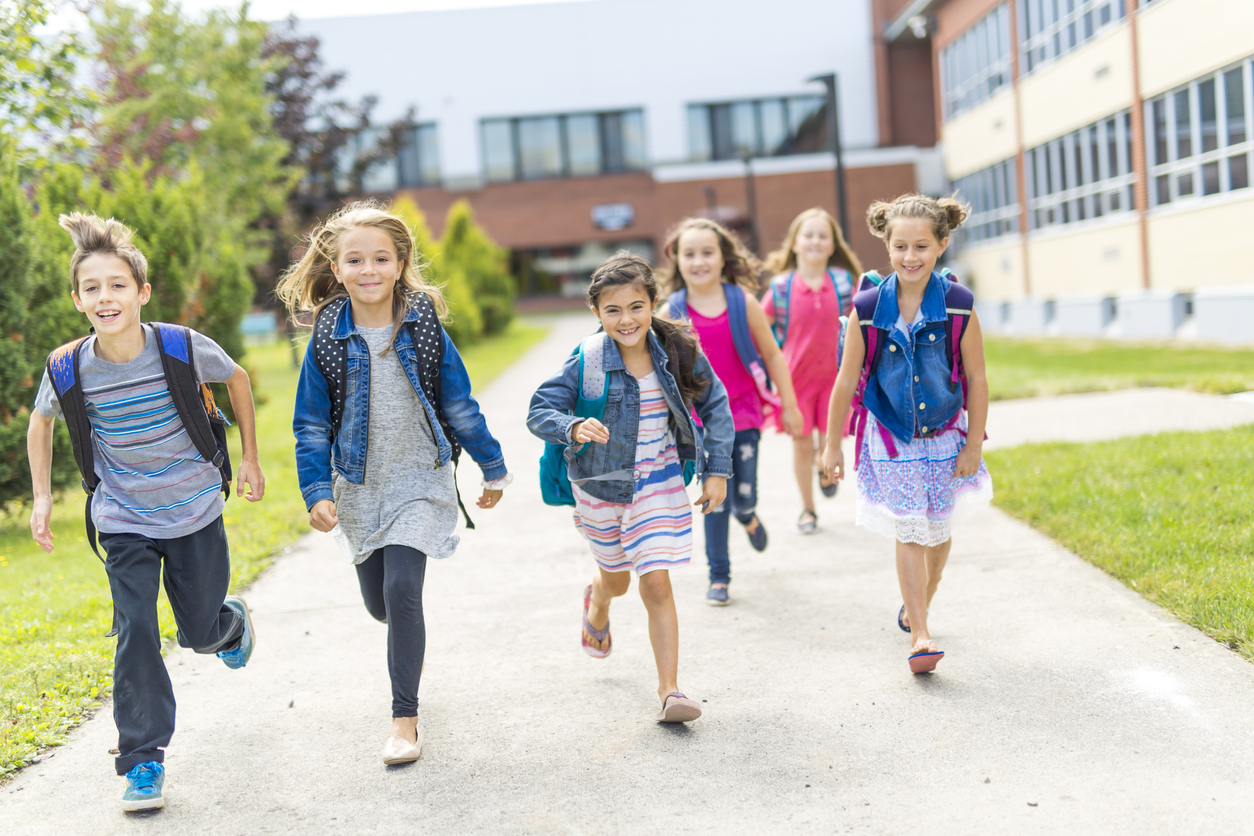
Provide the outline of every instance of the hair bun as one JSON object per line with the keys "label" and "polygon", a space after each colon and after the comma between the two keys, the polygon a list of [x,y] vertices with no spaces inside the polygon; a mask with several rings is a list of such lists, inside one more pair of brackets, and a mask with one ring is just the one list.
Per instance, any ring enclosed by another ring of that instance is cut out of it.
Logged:
{"label": "hair bun", "polygon": [[866,218],[869,229],[873,235],[879,238],[885,238],[889,219],[893,204],[883,201],[876,201],[868,208]]}
{"label": "hair bun", "polygon": [[937,203],[947,217],[948,225],[951,231],[961,226],[969,214],[969,208],[957,199],[950,197],[938,199]]}

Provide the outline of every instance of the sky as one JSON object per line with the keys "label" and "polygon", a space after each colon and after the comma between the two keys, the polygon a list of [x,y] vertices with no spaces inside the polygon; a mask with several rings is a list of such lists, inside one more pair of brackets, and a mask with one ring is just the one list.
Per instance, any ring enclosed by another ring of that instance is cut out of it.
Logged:
{"label": "sky", "polygon": [[[588,2],[588,0],[252,0],[250,7],[250,18],[262,20],[281,20],[293,12],[301,19],[352,16],[426,10],[457,9],[559,2]],[[238,8],[239,0],[180,0],[184,11],[192,16],[213,8]]]}

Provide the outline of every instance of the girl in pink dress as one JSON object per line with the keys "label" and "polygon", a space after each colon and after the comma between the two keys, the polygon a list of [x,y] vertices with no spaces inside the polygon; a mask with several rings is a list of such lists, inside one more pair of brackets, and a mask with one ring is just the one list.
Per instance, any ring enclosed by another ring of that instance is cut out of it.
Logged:
{"label": "girl in pink dress", "polygon": [[[756,515],[757,450],[767,410],[782,406],[782,423],[791,432],[800,432],[802,422],[785,361],[772,336],[767,318],[754,295],[757,289],[755,259],[731,232],[712,220],[697,218],[683,220],[669,235],[663,252],[673,266],[668,285],[668,317],[675,320],[689,319],[714,372],[726,388],[734,423],[733,474],[727,485],[728,501],[704,517],[706,553],[710,569],[706,602],[717,607],[729,604],[730,563],[728,540],[730,511],[745,528],[753,548],[762,552],[767,546],[767,532]],[[776,385],[778,395],[767,388],[767,373]]]}
{"label": "girl in pink dress", "polygon": [[[775,276],[763,301],[763,309],[782,348],[804,423],[798,433],[788,428],[794,439],[794,469],[803,507],[796,526],[801,533],[810,534],[817,530],[813,485],[818,453],[828,428],[828,405],[837,373],[841,316],[851,312],[855,278],[863,272],[859,260],[846,243],[833,217],[821,208],[812,208],[795,217],[780,248],[768,256],[766,266]],[[835,496],[837,485],[820,472],[818,477],[821,491],[828,498]]]}

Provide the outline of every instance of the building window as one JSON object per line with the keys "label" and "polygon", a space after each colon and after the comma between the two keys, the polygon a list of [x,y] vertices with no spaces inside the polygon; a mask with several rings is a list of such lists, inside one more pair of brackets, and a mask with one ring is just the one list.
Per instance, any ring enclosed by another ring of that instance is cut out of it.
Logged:
{"label": "building window", "polygon": [[391,192],[399,188],[433,186],[440,184],[440,171],[435,123],[406,126],[396,136],[395,155],[380,147],[388,129],[371,126],[357,131],[340,151],[337,164],[337,185],[343,193],[359,191],[368,193]]}
{"label": "building window", "polygon": [[526,180],[559,177],[573,177],[642,170],[647,167],[642,110],[628,110],[615,112],[568,114],[550,116],[486,119],[481,122],[484,174],[488,181]]}
{"label": "building window", "polygon": [[1180,88],[1147,101],[1145,105],[1151,204],[1156,206],[1250,188],[1250,155],[1254,148],[1254,61],[1248,60],[1194,81]]}
{"label": "building window", "polygon": [[795,97],[690,105],[688,109],[690,156],[693,161],[722,160],[819,152],[829,150],[826,101],[823,96],[801,96]]}
{"label": "building window", "polygon": [[998,163],[952,182],[951,188],[959,198],[970,204],[971,213],[964,226],[954,233],[961,236],[954,241],[956,246],[994,239],[1019,232],[1020,205],[1018,198],[1015,162],[1013,158]]}
{"label": "building window", "polygon": [[1125,0],[1017,0],[1019,37],[1021,53],[1021,73],[1026,74],[1059,57],[1066,54],[1126,17]]}
{"label": "building window", "polygon": [[1131,165],[1131,112],[1126,110],[1024,152],[1025,159],[1030,229],[1036,230],[1062,224],[1074,223],[1132,210],[1134,176]]}
{"label": "building window", "polygon": [[397,175],[400,187],[418,187],[439,185],[441,181],[436,129],[434,124],[415,125],[403,132],[397,155]]}
{"label": "building window", "polygon": [[949,119],[983,101],[1010,84],[1013,58],[1009,22],[1009,8],[1005,2],[994,9],[942,50],[940,57],[944,118]]}

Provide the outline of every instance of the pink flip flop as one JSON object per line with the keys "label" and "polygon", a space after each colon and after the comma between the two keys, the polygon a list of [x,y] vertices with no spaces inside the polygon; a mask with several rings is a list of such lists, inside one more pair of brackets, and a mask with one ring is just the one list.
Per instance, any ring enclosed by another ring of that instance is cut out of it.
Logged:
{"label": "pink flip flop", "polygon": [[656,717],[658,722],[677,723],[688,722],[699,718],[703,712],[697,702],[688,698],[680,692],[672,692],[666,696],[663,702],[663,707]]}
{"label": "pink flip flop", "polygon": [[[609,636],[609,623],[608,619],[604,628],[599,630],[592,628],[587,618],[591,599],[592,586],[588,585],[585,590],[584,595],[582,628],[598,642],[603,641]],[[581,631],[581,644],[584,652],[595,658],[606,658],[612,650],[612,637],[604,650],[600,650],[590,643],[585,635]]]}
{"label": "pink flip flop", "polygon": [[909,656],[909,666],[913,674],[928,673],[934,671],[938,663],[945,655],[943,651],[937,650],[932,651],[925,651],[914,653]]}

